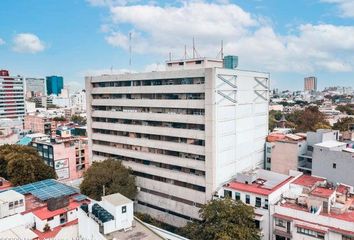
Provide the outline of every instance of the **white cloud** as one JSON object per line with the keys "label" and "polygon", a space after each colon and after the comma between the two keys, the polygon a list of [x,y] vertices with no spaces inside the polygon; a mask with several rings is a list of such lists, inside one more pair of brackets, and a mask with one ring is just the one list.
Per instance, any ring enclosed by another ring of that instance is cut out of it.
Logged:
{"label": "white cloud", "polygon": [[[111,12],[111,28],[121,29],[121,25],[130,26],[132,34],[132,47],[134,52],[145,54],[157,54],[166,58],[171,51],[174,59],[183,56],[185,43],[191,47],[192,37],[196,38],[198,52],[203,56],[216,56],[220,47],[220,41],[224,40],[225,53],[239,55],[241,67],[267,71],[282,72],[300,72],[304,73],[318,71],[344,72],[353,71],[354,65],[353,59],[354,51],[354,26],[338,26],[327,24],[306,24],[298,26],[288,34],[278,34],[264,16],[255,16],[234,4],[217,4],[198,1],[191,2],[184,2],[179,6],[132,5],[128,6],[108,6]],[[128,50],[129,45],[128,31],[106,30],[106,41],[113,46]],[[329,1],[341,1],[339,0],[325,0]]]}
{"label": "white cloud", "polygon": [[34,34],[30,33],[20,33],[15,36],[13,42],[13,50],[17,52],[24,53],[35,53],[43,51],[45,47],[44,43]]}
{"label": "white cloud", "polygon": [[340,11],[341,11],[341,15],[342,17],[346,17],[353,18],[354,16],[354,1],[352,0],[322,0],[322,2],[333,3],[333,4],[337,4]]}
{"label": "white cloud", "polygon": [[0,45],[4,45],[6,43],[1,37],[0,40]]}
{"label": "white cloud", "polygon": [[133,3],[136,3],[140,1],[141,0],[87,0],[87,2],[93,6],[102,6],[100,7],[109,6],[117,6],[121,5],[121,6]]}

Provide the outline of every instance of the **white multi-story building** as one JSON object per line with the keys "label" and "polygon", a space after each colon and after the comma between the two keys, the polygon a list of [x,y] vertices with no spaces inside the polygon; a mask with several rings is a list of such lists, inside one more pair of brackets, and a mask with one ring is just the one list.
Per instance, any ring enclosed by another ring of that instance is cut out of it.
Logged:
{"label": "white multi-story building", "polygon": [[77,92],[71,95],[71,105],[76,111],[81,112],[85,112],[86,110],[86,94],[85,90],[81,90],[83,91]]}
{"label": "white multi-story building", "polygon": [[24,98],[24,90],[23,77],[19,76],[9,76],[9,72],[6,70],[0,70],[0,118],[20,118],[22,119],[25,113]]}
{"label": "white multi-story building", "polygon": [[140,190],[137,197],[137,211],[146,212],[164,222],[178,226],[184,225],[188,219],[199,219],[198,208],[207,202],[218,188],[241,171],[262,165],[265,140],[268,129],[268,104],[269,74],[223,68],[223,61],[202,58],[167,62],[167,71],[144,73],[95,76],[86,77],[88,131],[91,160],[98,161],[110,157],[122,160],[125,165],[132,168]]}

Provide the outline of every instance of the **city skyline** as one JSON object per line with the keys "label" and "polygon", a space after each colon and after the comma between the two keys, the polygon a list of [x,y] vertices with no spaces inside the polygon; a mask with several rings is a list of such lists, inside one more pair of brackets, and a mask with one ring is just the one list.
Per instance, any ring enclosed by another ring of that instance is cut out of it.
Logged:
{"label": "city skyline", "polygon": [[[340,85],[353,87],[354,19],[354,4],[348,0],[302,0],[292,4],[276,1],[246,0],[232,1],[120,1],[106,0],[74,1],[14,1],[4,0],[2,4],[0,21],[3,25],[0,30],[0,55],[6,57],[1,61],[0,68],[9,70],[11,75],[19,74],[28,77],[42,77],[52,75],[62,75],[66,84],[76,87],[84,88],[84,75],[128,71],[151,71],[161,69],[170,52],[173,58],[183,58],[185,43],[188,49],[188,55],[191,56],[192,40],[194,36],[199,55],[207,57],[215,57],[220,50],[220,41],[224,41],[224,54],[239,55],[240,69],[271,72],[272,88],[299,90],[303,88],[303,78],[314,74],[318,79],[318,88],[322,89],[326,86]],[[132,66],[129,68],[129,33],[132,33]],[[184,16],[191,16],[187,20]]]}

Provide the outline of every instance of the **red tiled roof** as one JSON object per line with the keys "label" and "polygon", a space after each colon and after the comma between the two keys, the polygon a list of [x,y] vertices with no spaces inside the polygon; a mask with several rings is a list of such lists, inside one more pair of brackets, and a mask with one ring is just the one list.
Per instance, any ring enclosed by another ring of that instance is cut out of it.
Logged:
{"label": "red tiled roof", "polygon": [[42,232],[36,229],[32,231],[35,232],[38,236],[39,240],[54,239],[57,234],[64,228],[70,226],[78,224],[78,219],[72,221],[54,228],[54,229],[51,230],[46,232]]}
{"label": "red tiled roof", "polygon": [[322,178],[306,175],[302,175],[294,181],[291,183],[307,187],[311,187],[315,185],[317,182],[321,182],[325,180],[326,179]]}
{"label": "red tiled roof", "polygon": [[247,184],[239,182],[234,181],[229,183],[224,187],[230,188],[234,190],[242,191],[257,194],[267,196],[275,191],[290,181],[293,177],[288,177],[288,178],[279,184],[274,187],[270,189],[269,188],[265,188],[263,185],[255,183],[249,184]]}
{"label": "red tiled roof", "polygon": [[81,203],[74,202],[70,202],[68,206],[63,208],[58,209],[53,211],[48,210],[47,207],[45,207],[38,209],[34,210],[32,213],[36,216],[42,220],[44,220],[61,214],[72,210],[75,209],[81,205]]}
{"label": "red tiled roof", "polygon": [[326,198],[330,197],[335,191],[336,190],[320,187],[316,187],[311,193],[311,195],[319,197]]}

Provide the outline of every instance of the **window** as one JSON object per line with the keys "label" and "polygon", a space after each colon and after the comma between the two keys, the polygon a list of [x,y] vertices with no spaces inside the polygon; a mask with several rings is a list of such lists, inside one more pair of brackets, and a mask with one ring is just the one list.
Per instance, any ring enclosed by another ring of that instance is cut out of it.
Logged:
{"label": "window", "polygon": [[309,146],[308,145],[307,150],[312,152],[314,150],[313,146]]}
{"label": "window", "polygon": [[127,212],[126,206],[122,206],[122,213],[126,213],[126,210]]}
{"label": "window", "polygon": [[22,206],[23,204],[23,199],[19,200],[19,205]]}
{"label": "window", "polygon": [[278,228],[279,227],[285,228],[285,224],[284,220],[277,218],[275,218],[275,224]]}
{"label": "window", "polygon": [[260,229],[260,221],[256,220],[254,221],[255,223],[255,225],[257,229]]}
{"label": "window", "polygon": [[271,147],[267,147],[267,153],[271,153]]}
{"label": "window", "polygon": [[333,169],[336,169],[336,163],[333,163],[332,167],[333,165]]}
{"label": "window", "polygon": [[245,199],[246,204],[250,204],[250,195],[246,195],[246,201]]}
{"label": "window", "polygon": [[268,209],[268,199],[265,199],[264,208],[264,209]]}
{"label": "window", "polygon": [[13,209],[14,205],[13,201],[12,203],[11,201],[9,204],[9,209]]}
{"label": "window", "polygon": [[228,190],[224,190],[224,197],[227,198],[227,197],[230,198],[232,197],[232,192]]}
{"label": "window", "polygon": [[197,60],[196,62],[195,60],[195,64],[201,64],[203,62],[201,60]]}
{"label": "window", "polygon": [[235,200],[240,200],[241,198],[241,196],[239,192],[235,192]]}
{"label": "window", "polygon": [[342,235],[342,240],[354,240],[354,236]]}
{"label": "window", "polygon": [[257,197],[256,198],[255,207],[261,207],[261,198]]}
{"label": "window", "polygon": [[271,163],[271,158],[268,157],[267,159],[267,163]]}
{"label": "window", "polygon": [[54,219],[54,217],[51,217],[46,220],[49,221],[50,221]]}
{"label": "window", "polygon": [[297,227],[297,233],[299,233],[305,235],[306,235],[320,239],[325,239],[324,234],[322,233],[320,233],[316,231],[300,227]]}

